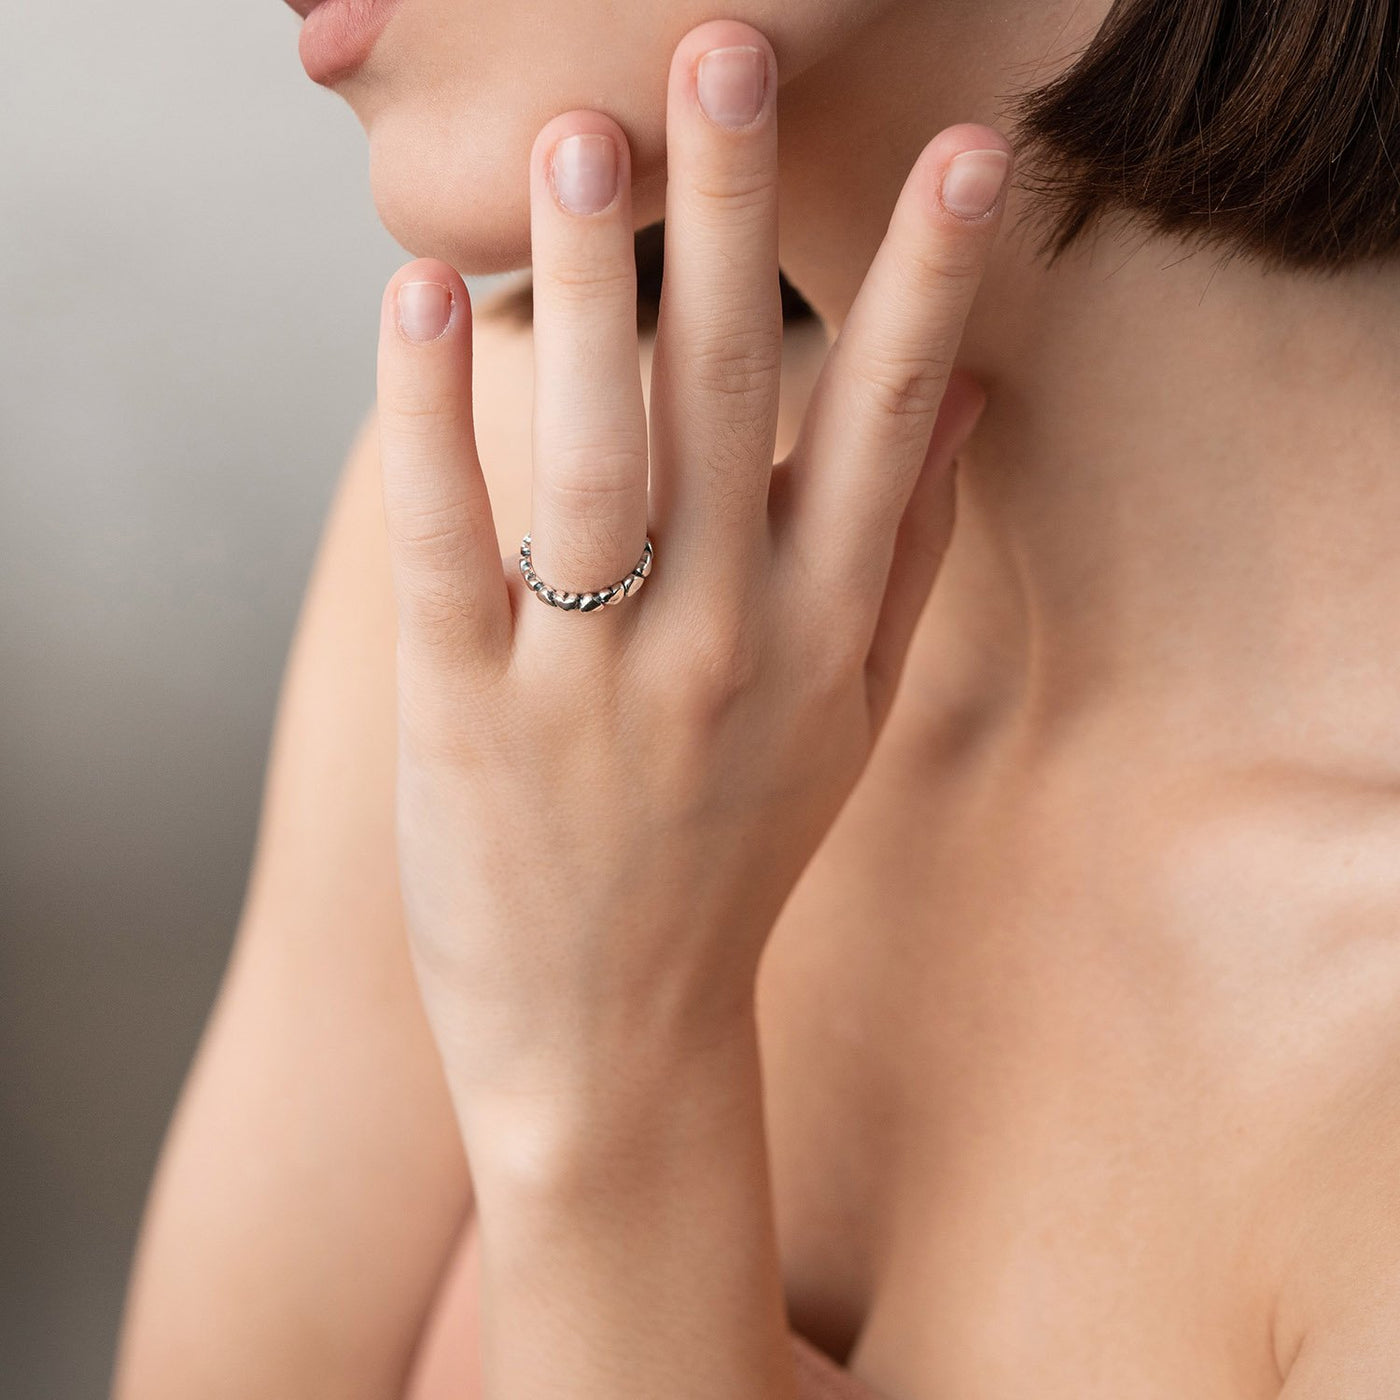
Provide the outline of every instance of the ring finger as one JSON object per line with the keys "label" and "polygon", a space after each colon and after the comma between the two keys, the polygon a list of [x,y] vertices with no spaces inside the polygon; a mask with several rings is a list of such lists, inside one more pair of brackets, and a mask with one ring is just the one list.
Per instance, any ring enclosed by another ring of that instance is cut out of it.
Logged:
{"label": "ring finger", "polygon": [[536,573],[552,588],[580,593],[615,583],[637,564],[646,538],[648,446],[638,353],[635,268],[628,143],[618,124],[599,113],[578,110],[553,119],[537,135],[530,159],[534,377],[531,554]]}

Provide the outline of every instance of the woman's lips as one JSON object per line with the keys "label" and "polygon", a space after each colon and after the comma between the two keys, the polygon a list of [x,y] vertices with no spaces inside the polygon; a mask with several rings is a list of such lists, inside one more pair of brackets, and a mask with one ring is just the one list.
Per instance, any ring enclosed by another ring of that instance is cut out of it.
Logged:
{"label": "woman's lips", "polygon": [[329,85],[357,70],[368,58],[380,34],[401,0],[287,0],[292,8],[304,16],[299,42],[299,54],[308,76],[318,84]]}

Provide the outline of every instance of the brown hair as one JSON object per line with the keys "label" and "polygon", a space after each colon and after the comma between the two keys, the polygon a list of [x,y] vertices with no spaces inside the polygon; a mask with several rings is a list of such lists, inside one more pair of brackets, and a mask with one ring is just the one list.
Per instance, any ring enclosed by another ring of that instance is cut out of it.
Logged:
{"label": "brown hair", "polygon": [[1017,148],[1024,153],[1023,185],[1039,196],[1035,213],[1049,230],[1040,251],[1057,258],[1103,213],[1119,209],[1152,228],[1282,268],[1323,272],[1400,253],[1400,0],[1116,0],[1102,26],[1077,61],[1054,81],[1017,99]]}
{"label": "brown hair", "polygon": [[[1279,268],[1325,273],[1400,253],[1400,0],[1115,0],[1103,24],[1079,57],[1054,81],[1010,97],[1020,185],[1034,195],[1029,216],[1043,231],[1039,252],[1053,263],[1106,215],[1121,213],[1154,230]],[[636,235],[639,328],[655,327],[662,271],[663,225],[657,222]],[[528,323],[532,304],[528,282],[492,302],[488,312]],[[808,303],[781,277],[785,322],[812,317]]]}

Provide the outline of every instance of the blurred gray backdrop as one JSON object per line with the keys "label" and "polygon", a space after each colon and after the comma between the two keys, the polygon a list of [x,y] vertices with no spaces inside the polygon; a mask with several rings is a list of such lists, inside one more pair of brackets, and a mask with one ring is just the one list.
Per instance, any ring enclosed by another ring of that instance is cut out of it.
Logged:
{"label": "blurred gray backdrop", "polygon": [[385,279],[407,256],[376,222],[363,131],[343,101],[307,80],[296,54],[298,19],[281,0],[229,3],[0,0],[0,1396],[5,1400],[83,1400],[105,1394],[129,1252],[160,1138],[228,952],[249,860],[276,687],[323,515],[353,433],[372,400],[378,303]]}

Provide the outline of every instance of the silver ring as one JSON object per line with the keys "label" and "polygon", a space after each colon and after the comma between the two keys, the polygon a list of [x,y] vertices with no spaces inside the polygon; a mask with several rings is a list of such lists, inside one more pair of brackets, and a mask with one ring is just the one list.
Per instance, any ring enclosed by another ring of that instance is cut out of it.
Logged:
{"label": "silver ring", "polygon": [[595,610],[605,605],[615,604],[639,590],[652,567],[653,547],[650,538],[646,537],[641,557],[635,567],[619,581],[602,588],[585,592],[573,592],[553,588],[545,584],[534,571],[531,560],[531,535],[527,533],[523,536],[520,551],[520,567],[528,587],[543,601],[561,609],[585,612]]}

